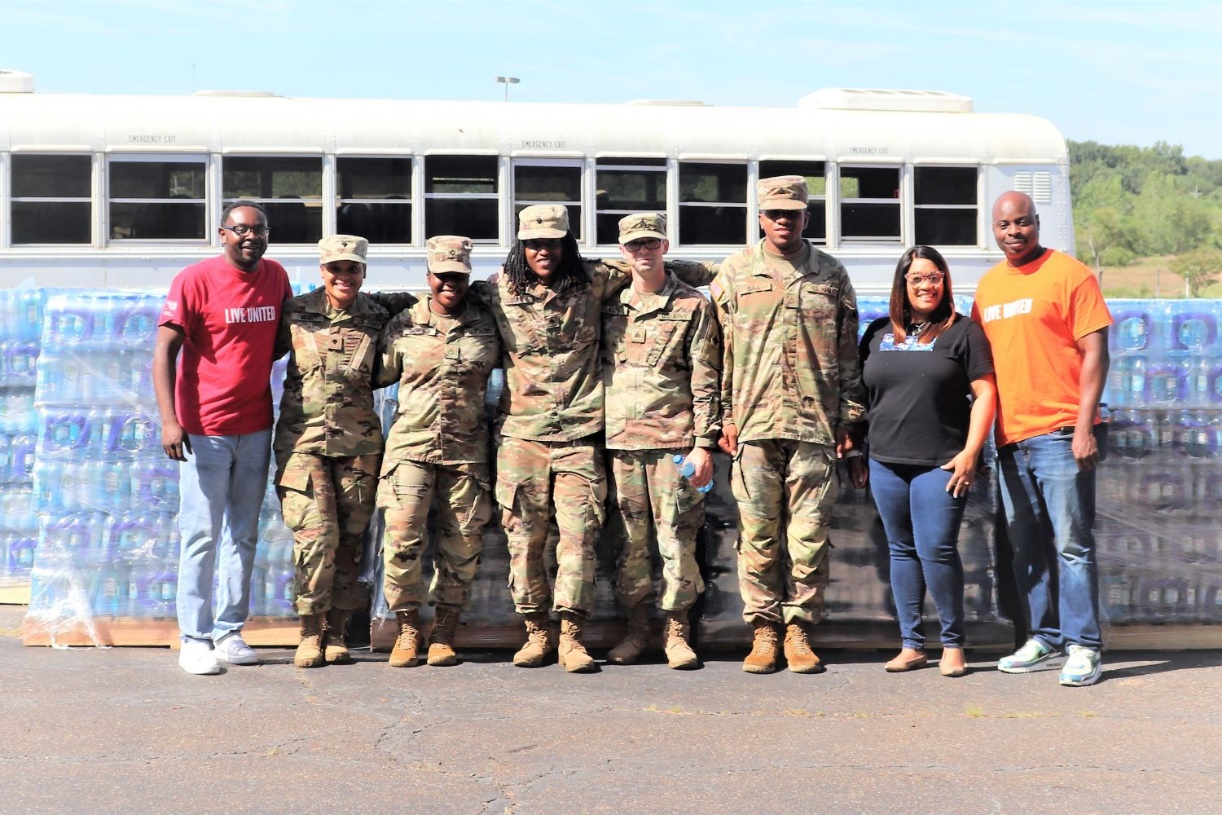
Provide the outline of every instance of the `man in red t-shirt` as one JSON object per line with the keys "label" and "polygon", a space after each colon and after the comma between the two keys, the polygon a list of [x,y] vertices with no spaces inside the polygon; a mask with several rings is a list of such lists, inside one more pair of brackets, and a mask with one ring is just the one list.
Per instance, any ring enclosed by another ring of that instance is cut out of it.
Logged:
{"label": "man in red t-shirt", "polygon": [[994,236],[1006,259],[987,272],[978,283],[973,313],[993,347],[998,395],[996,437],[999,478],[1021,604],[1028,619],[1030,638],[1017,652],[998,661],[1001,672],[1025,673],[1062,664],[1060,684],[1071,686],[1091,685],[1099,678],[1102,642],[1099,622],[1096,550],[1092,530],[1095,512],[1095,470],[1100,453],[1093,429],[1100,421],[1099,406],[1109,364],[1107,336],[1112,319],[1093,273],[1074,258],[1039,245],[1039,218],[1029,195],[1009,191],[998,198],[992,211]]}
{"label": "man in red t-shirt", "polygon": [[[218,660],[243,665],[259,663],[256,653],[242,640],[241,629],[247,617],[261,506],[267,482],[273,417],[270,385],[273,351],[283,303],[292,294],[287,275],[280,263],[264,259],[269,231],[265,212],[258,203],[238,201],[223,210],[219,232],[224,254],[183,269],[173,281],[160,318],[153,363],[153,375],[162,427],[162,445],[168,458],[181,462],[179,523],[181,546],[176,609],[182,643],[179,665],[190,674],[219,674]],[[212,592],[218,557],[220,577],[214,610]]]}

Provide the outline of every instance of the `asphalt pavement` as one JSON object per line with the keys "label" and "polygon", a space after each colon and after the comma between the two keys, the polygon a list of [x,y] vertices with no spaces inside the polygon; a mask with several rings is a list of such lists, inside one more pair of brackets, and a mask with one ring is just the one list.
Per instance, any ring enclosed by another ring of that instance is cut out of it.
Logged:
{"label": "asphalt pavement", "polygon": [[1106,655],[1103,680],[1091,688],[1061,688],[1055,671],[1011,677],[993,669],[998,654],[968,652],[971,673],[960,679],[943,678],[935,667],[893,676],[881,668],[890,651],[821,651],[828,670],[820,675],[749,675],[740,670],[741,653],[714,654],[699,671],[671,672],[660,658],[588,675],[569,675],[555,665],[529,671],[511,666],[509,651],[463,651],[464,663],[451,668],[390,669],[384,655],[358,651],[356,664],[301,671],[292,665],[292,649],[259,649],[265,664],[207,677],[188,676],[177,667],[176,653],[164,648],[71,649],[25,648],[18,637],[23,608],[0,606],[0,813],[21,813],[540,813],[1016,813],[1218,813],[1222,803],[1222,652],[1121,652]]}

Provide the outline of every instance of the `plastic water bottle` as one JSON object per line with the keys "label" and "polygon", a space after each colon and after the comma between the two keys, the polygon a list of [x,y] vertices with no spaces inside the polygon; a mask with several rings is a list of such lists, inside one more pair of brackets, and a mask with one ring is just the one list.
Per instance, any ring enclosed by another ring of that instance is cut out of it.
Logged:
{"label": "plastic water bottle", "polygon": [[54,347],[77,346],[91,340],[93,332],[92,312],[87,308],[67,306],[66,299],[54,298],[65,306],[61,309],[47,308],[48,323],[44,335],[44,345]]}
{"label": "plastic water bottle", "polygon": [[1215,315],[1194,306],[1192,310],[1174,314],[1171,323],[1172,350],[1200,352],[1217,342],[1218,335],[1217,320]]}
{"label": "plastic water bottle", "polygon": [[15,576],[29,574],[33,567],[35,551],[37,542],[34,537],[18,533],[13,536],[8,545],[8,573]]}
{"label": "plastic water bottle", "polygon": [[1127,459],[1139,459],[1144,457],[1155,449],[1155,439],[1151,419],[1144,412],[1130,409],[1113,411],[1109,437],[1110,447],[1118,455]]}
{"label": "plastic water bottle", "polygon": [[155,337],[160,313],[160,303],[152,298],[143,296],[131,296],[125,303],[112,333],[112,341],[126,348],[143,348],[151,346]]}
{"label": "plastic water bottle", "polygon": [[487,385],[485,400],[486,405],[494,406],[498,404],[505,385],[505,377],[504,370],[498,367],[491,370]]}
{"label": "plastic water bottle", "polygon": [[163,562],[150,580],[148,593],[152,610],[152,616],[162,618],[172,618],[176,616],[176,606],[177,576],[175,570]]}
{"label": "plastic water bottle", "polygon": [[[674,454],[671,459],[678,467],[680,475],[689,480],[695,473],[695,469],[694,465],[687,461],[685,456],[678,454]],[[707,493],[713,489],[713,482],[711,479],[708,484],[696,488],[699,493]]]}
{"label": "plastic water bottle", "polygon": [[1147,310],[1122,312],[1115,317],[1116,326],[1112,335],[1113,350],[1121,352],[1143,351],[1149,343],[1153,326],[1152,316]]}
{"label": "plastic water bottle", "polygon": [[0,354],[3,360],[0,366],[0,384],[11,386],[34,387],[36,383],[36,365],[39,354],[39,344],[22,340],[11,340],[0,344]]}
{"label": "plastic water bottle", "polygon": [[176,513],[179,505],[178,475],[177,464],[167,459],[148,459],[134,461],[130,468],[130,488],[132,500],[143,509],[151,511]]}

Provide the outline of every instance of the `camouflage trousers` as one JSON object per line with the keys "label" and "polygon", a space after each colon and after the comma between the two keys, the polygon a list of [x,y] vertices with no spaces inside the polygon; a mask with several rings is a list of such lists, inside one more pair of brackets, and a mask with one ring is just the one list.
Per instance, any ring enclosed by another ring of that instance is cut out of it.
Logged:
{"label": "camouflage trousers", "polygon": [[677,450],[613,450],[608,455],[611,496],[608,524],[619,548],[615,587],[616,599],[626,608],[634,607],[654,593],[651,543],[655,542],[662,568],[661,592],[657,604],[663,611],[686,611],[705,588],[696,558],[696,537],[704,522],[704,497],[680,473],[672,458]]}
{"label": "camouflage trousers", "polygon": [[384,591],[390,612],[419,608],[426,600],[422,579],[422,561],[427,543],[427,522],[430,509],[437,497],[437,539],[433,562],[433,574],[427,597],[431,604],[466,607],[481,553],[484,527],[491,518],[490,469],[487,464],[435,465],[404,459],[382,478],[378,489],[377,504],[383,511],[382,551],[384,567]]}
{"label": "camouflage trousers", "polygon": [[346,457],[333,457],[294,452],[288,457],[277,476],[277,488],[285,524],[294,534],[295,597],[297,614],[304,616],[326,612],[332,608],[351,611],[365,609],[369,603],[368,593],[358,582],[364,537],[373,513],[381,454]]}
{"label": "camouflage trousers", "polygon": [[[587,614],[592,610],[596,561],[595,546],[603,523],[606,488],[602,444],[590,437],[572,442],[543,442],[501,436],[497,458],[496,498],[502,512],[502,525],[507,536],[510,559],[509,584],[517,612],[524,614],[560,610]],[[553,518],[558,530],[555,555],[556,569],[554,596],[548,580],[544,559],[550,525]]]}
{"label": "camouflage trousers", "polygon": [[731,484],[740,515],[740,533],[737,546],[740,591],[744,602],[743,618],[749,623],[759,619],[783,624],[795,621],[818,623],[822,618],[829,579],[830,551],[829,534],[831,511],[839,490],[832,446],[787,440],[761,440],[739,444],[733,466]]}

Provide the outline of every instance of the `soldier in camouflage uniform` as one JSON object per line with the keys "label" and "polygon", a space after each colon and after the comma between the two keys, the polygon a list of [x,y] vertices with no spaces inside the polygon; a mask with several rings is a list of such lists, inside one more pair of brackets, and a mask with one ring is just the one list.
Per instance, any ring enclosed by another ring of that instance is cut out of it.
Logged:
{"label": "soldier in camouflage uniform", "polygon": [[[525,616],[528,641],[514,656],[514,665],[537,668],[556,650],[567,671],[588,672],[596,667],[582,643],[583,624],[593,602],[596,542],[603,520],[606,486],[603,457],[603,390],[598,357],[602,304],[629,281],[628,265],[621,262],[583,261],[563,206],[537,205],[520,212],[518,238],[495,284],[482,284],[477,291],[492,307],[504,348],[505,387],[499,407],[496,497],[510,549],[510,586],[517,611]],[[553,517],[559,534],[556,550],[557,571],[554,595],[544,570],[544,550]],[[708,269],[698,264],[688,264],[683,270],[697,286],[708,282]],[[553,607],[562,617],[559,648],[549,633],[548,613]]]}
{"label": "soldier in camouflage uniform", "polygon": [[855,293],[843,264],[805,242],[801,235],[808,221],[806,182],[800,175],[760,180],[758,194],[763,241],[726,259],[710,289],[723,329],[722,448],[733,457],[732,486],[740,513],[739,570],[745,620],[754,627],[754,647],[742,666],[750,673],[770,673],[776,669],[778,625],[786,626],[784,652],[790,670],[808,674],[822,669],[808,642],[808,628],[821,620],[828,581],[830,512],[838,491],[836,460],[850,450],[849,426],[864,418],[864,395],[856,346],[858,323]]}
{"label": "soldier in camouflage uniform", "polygon": [[[720,428],[721,335],[713,307],[705,297],[664,270],[663,257],[668,250],[665,215],[641,212],[619,221],[621,254],[632,266],[633,284],[603,306],[603,376],[606,404],[606,434],[611,490],[609,525],[620,545],[615,596],[628,611],[629,635],[608,654],[610,663],[633,664],[650,641],[648,598],[653,594],[651,537],[662,559],[662,590],[657,604],[666,614],[665,652],[671,669],[697,668],[698,660],[689,643],[688,611],[704,587],[696,557],[696,536],[704,521],[703,494],[696,489],[712,482],[711,450],[715,448]],[[675,455],[695,469],[690,479],[682,476]]]}
{"label": "soldier in camouflage uniform", "polygon": [[384,443],[379,418],[374,410],[372,379],[377,357],[378,337],[390,313],[360,291],[365,275],[366,239],[340,234],[320,240],[322,288],[290,299],[285,303],[277,344],[277,358],[287,350],[291,354],[273,444],[277,470],[275,479],[284,521],[294,534],[295,594],[302,636],[294,661],[300,668],[351,660],[343,635],[350,612],[368,607],[368,598],[357,582],[364,537],[372,514]]}
{"label": "soldier in camouflage uniform", "polygon": [[392,667],[412,666],[418,663],[418,610],[425,600],[421,565],[427,541],[427,517],[436,497],[438,533],[433,578],[427,598],[437,609],[426,661],[431,665],[456,665],[453,641],[461,610],[467,605],[480,554],[483,529],[491,517],[491,442],[484,404],[489,372],[500,363],[501,345],[493,315],[477,297],[467,297],[472,241],[463,236],[436,236],[427,240],[429,296],[389,322],[381,337],[379,387],[399,382],[398,407],[387,438],[377,502],[384,512],[383,557],[385,567],[384,590],[389,609],[396,614],[400,633],[389,660]]}

